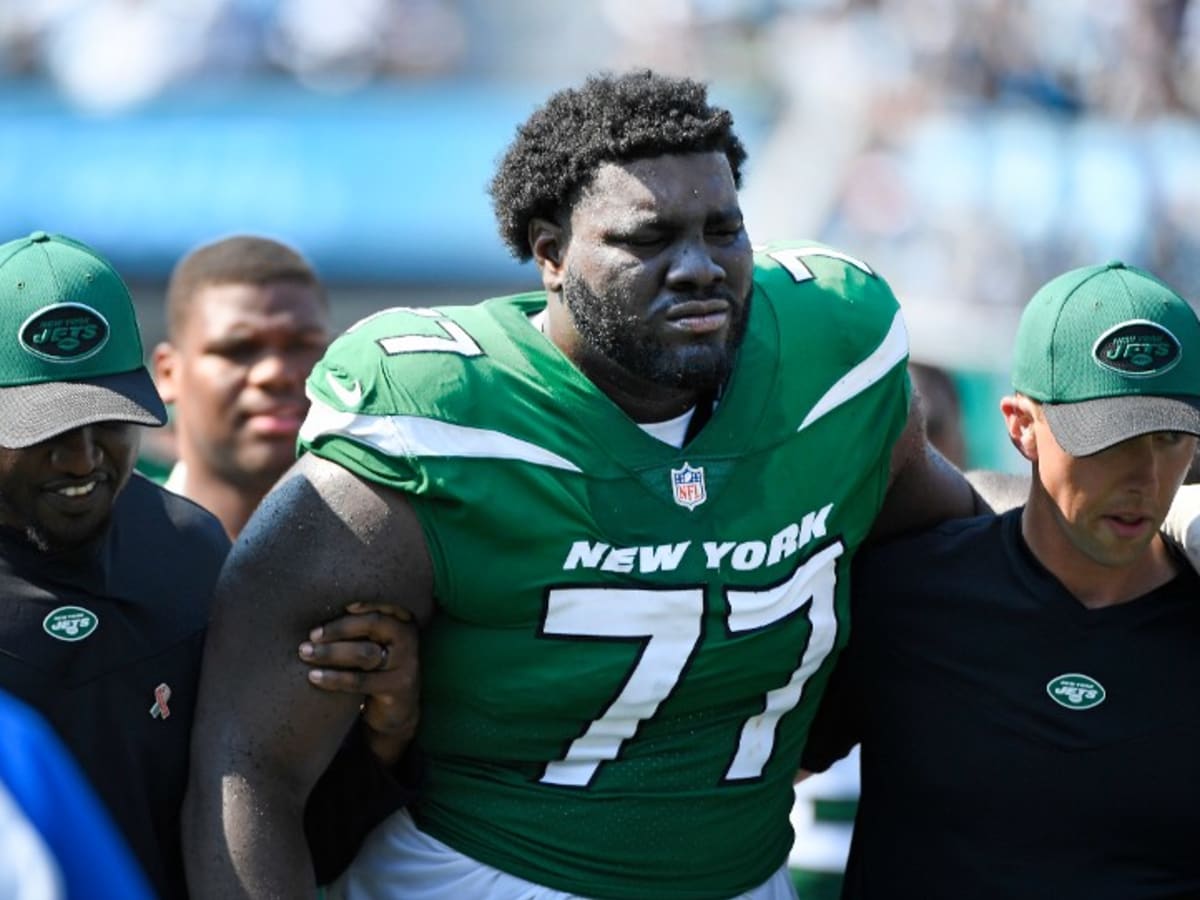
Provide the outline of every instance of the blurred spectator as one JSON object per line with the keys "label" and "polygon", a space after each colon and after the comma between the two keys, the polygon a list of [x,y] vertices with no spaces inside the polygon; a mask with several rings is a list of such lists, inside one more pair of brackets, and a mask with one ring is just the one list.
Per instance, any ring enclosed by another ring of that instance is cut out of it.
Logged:
{"label": "blurred spectator", "polygon": [[[325,289],[310,263],[294,248],[267,237],[240,234],[201,245],[180,259],[168,283],[166,305],[167,338],[152,353],[159,394],[172,406],[178,460],[164,486],[204,507],[218,518],[230,539],[235,539],[265,494],[294,461],[297,434],[309,405],[303,382],[329,342],[329,310]],[[399,713],[392,692],[409,684],[397,661],[387,669],[387,650],[400,641],[408,626],[375,611],[327,624],[324,640],[306,641],[301,655],[322,677],[313,683],[326,690],[359,690],[370,694],[363,706],[365,741],[380,759],[395,760],[416,723]],[[317,816],[310,816],[310,835],[331,846],[337,828],[317,834]],[[364,683],[362,671],[338,672],[333,669],[370,670],[377,666],[391,677]],[[337,629],[348,623],[353,627],[344,635]]]}
{"label": "blurred spectator", "polygon": [[[1159,271],[1191,297],[1200,297],[1200,129],[1197,123],[1197,13],[1188,0],[1119,0],[1113,3],[879,0],[875,2],[782,2],[760,42],[779,107],[771,137],[753,157],[744,204],[756,240],[803,232],[863,254],[885,271],[913,320],[940,305],[1015,304],[1067,263],[1115,256]],[[954,359],[965,365],[1003,368],[1008,334],[1003,334],[994,359]]]}
{"label": "blurred spectator", "polygon": [[153,350],[156,383],[165,402],[172,405],[179,460],[165,486],[190,498],[215,514],[233,539],[269,489],[294,460],[298,430],[308,407],[303,382],[329,342],[329,310],[325,290],[308,261],[290,247],[262,236],[234,236],[199,246],[176,265],[167,288],[167,339]]}
{"label": "blurred spectator", "polygon": [[385,75],[416,75],[448,71],[456,64],[464,48],[465,28],[453,5],[442,0],[343,0],[336,15],[330,15],[330,5],[322,0],[278,0],[274,24],[265,47],[269,58],[304,84],[317,89],[348,90]]}
{"label": "blurred spectator", "polygon": [[60,88],[79,106],[108,113],[152,98],[178,79],[200,69],[207,51],[207,32],[226,0],[60,0],[47,4],[21,4],[31,8],[24,21],[37,40],[37,58]]}
{"label": "blurred spectator", "polygon": [[[657,4],[604,0],[576,4],[570,17],[549,17],[535,0],[495,5],[476,0],[354,0],[335,6],[315,0],[54,0],[34,4],[0,0],[0,72],[48,80],[88,110],[117,111],[137,107],[174,86],[251,78],[289,81],[304,89],[349,91],[368,85],[434,75],[495,85],[645,64],[734,85],[746,98],[734,108],[765,121],[767,137],[752,150],[743,203],[756,240],[800,233],[846,247],[877,262],[914,318],[940,303],[1012,305],[1065,265],[1114,256],[1159,272],[1192,298],[1200,294],[1200,14],[1191,0],[1114,0],[1105,4],[1055,0],[680,0]],[[1002,369],[1003,352],[994,359],[970,361]],[[543,52],[548,32],[557,52]]]}

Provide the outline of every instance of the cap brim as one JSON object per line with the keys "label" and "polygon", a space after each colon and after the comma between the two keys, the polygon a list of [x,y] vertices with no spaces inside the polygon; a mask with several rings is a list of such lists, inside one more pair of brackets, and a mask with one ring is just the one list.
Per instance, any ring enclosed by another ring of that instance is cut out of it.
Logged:
{"label": "cap brim", "polygon": [[164,425],[167,419],[165,408],[146,369],[142,369],[81,381],[62,381],[0,388],[0,447],[15,449],[28,447],[75,428],[102,422],[126,422],[151,426]]}
{"label": "cap brim", "polygon": [[1097,453],[1125,440],[1153,432],[1174,431],[1200,435],[1200,398],[1131,395],[1059,404],[1045,404],[1042,408],[1051,431],[1061,447],[1071,456],[1082,457]]}

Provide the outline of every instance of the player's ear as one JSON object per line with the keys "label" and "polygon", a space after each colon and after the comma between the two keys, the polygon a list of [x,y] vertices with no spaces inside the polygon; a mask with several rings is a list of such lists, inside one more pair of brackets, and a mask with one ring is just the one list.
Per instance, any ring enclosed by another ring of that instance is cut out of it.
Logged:
{"label": "player's ear", "polygon": [[1024,457],[1032,462],[1038,459],[1036,433],[1034,427],[1036,412],[1033,401],[1019,393],[1002,398],[1000,407],[1011,442]]}
{"label": "player's ear", "polygon": [[169,342],[163,341],[156,345],[152,353],[151,362],[152,373],[158,391],[163,402],[167,404],[176,402],[179,393],[178,376],[179,363],[177,350]]}
{"label": "player's ear", "polygon": [[535,261],[541,274],[544,288],[551,293],[558,293],[561,289],[565,274],[564,258],[567,240],[564,227],[546,218],[534,217],[530,222],[528,228],[528,241]]}

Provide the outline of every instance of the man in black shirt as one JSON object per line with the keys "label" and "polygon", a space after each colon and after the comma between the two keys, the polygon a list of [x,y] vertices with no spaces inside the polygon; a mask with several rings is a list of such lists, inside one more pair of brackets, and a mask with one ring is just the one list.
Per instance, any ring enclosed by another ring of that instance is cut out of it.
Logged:
{"label": "man in black shirt", "polygon": [[1192,459],[1200,429],[1200,323],[1186,302],[1146,272],[1113,263],[1067,272],[1044,287],[1025,309],[1017,335],[1012,394],[1000,404],[1011,441],[1031,464],[1032,480],[1024,507],[997,517],[957,521],[864,554],[856,567],[852,634],[811,732],[803,767],[821,771],[861,739],[862,789],[844,897],[999,898],[1135,898],[1200,896],[1200,783],[1194,764],[1200,753],[1200,579],[1159,535],[1159,527]]}
{"label": "man in black shirt", "polygon": [[[42,712],[77,759],[162,898],[184,898],[179,817],[187,778],[191,725],[212,589],[230,544],[219,521],[200,507],[133,473],[141,426],[162,426],[167,414],[144,364],[141,340],[130,295],[115,270],[91,249],[66,237],[38,232],[0,247],[0,685]],[[397,786],[378,771],[361,742],[351,741],[310,805],[308,819],[319,876],[335,876],[366,828],[403,798]],[[323,667],[326,689],[366,691],[387,701],[412,691],[406,670],[388,662],[386,648],[405,636],[399,622],[351,615],[323,625],[330,635],[312,662]]]}
{"label": "man in black shirt", "polygon": [[0,599],[0,685],[44,714],[75,755],[161,897],[184,896],[178,817],[186,781],[191,720],[211,591],[229,544],[218,522],[199,507],[132,474],[141,425],[162,425],[166,413],[143,362],[141,341],[129,293],[111,266],[84,245],[63,237],[38,232],[0,246]]}

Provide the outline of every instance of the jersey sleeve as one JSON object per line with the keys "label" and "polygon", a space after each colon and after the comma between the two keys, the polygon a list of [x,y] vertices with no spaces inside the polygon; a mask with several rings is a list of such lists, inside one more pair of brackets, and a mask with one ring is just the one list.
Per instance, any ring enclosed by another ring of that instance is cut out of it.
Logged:
{"label": "jersey sleeve", "polygon": [[433,309],[395,308],[370,316],[350,328],[332,344],[310,374],[305,389],[312,404],[299,436],[299,452],[310,452],[335,462],[364,479],[412,493],[424,493],[430,485],[419,460],[430,444],[443,444],[454,439],[456,408],[469,375],[469,361],[483,354],[477,342],[452,319]]}
{"label": "jersey sleeve", "polygon": [[801,336],[781,349],[784,382],[793,386],[799,428],[804,428],[840,408],[850,406],[877,385],[894,395],[892,402],[900,412],[897,429],[891,415],[885,425],[893,427],[892,441],[906,422],[911,386],[907,377],[908,336],[900,306],[887,282],[866,263],[848,254],[822,244],[802,240],[771,243],[756,250],[756,288],[768,297],[779,321],[781,334]]}
{"label": "jersey sleeve", "polygon": [[[462,467],[471,461],[504,458],[578,471],[579,464],[565,456],[595,454],[587,435],[558,413],[561,391],[583,394],[577,383],[584,377],[548,348],[550,343],[530,324],[529,316],[545,306],[544,292],[495,298],[470,306],[387,310],[362,321],[336,340],[310,375],[305,388],[312,404],[300,433],[299,449],[330,459],[367,480],[431,499],[461,502],[461,491],[451,483],[463,477]],[[559,367],[548,376],[541,366]]]}

